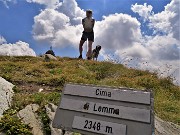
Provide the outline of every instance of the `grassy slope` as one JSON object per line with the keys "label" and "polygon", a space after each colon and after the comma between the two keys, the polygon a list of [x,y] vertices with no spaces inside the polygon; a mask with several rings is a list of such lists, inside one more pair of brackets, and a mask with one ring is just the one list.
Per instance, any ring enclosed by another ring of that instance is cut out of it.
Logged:
{"label": "grassy slope", "polygon": [[[86,84],[105,85],[119,87],[128,87],[140,89],[152,89],[154,93],[155,101],[155,111],[156,115],[165,120],[180,124],[180,90],[178,86],[173,85],[171,79],[167,78],[159,79],[157,75],[150,73],[147,71],[143,71],[132,69],[127,68],[122,65],[118,64],[114,64],[107,62],[100,62],[80,60],[68,58],[58,58],[58,61],[48,62],[44,62],[42,58],[26,57],[0,57],[0,76],[11,82],[16,85],[15,90],[16,94],[14,95],[12,107],[17,109],[17,110],[21,109],[30,103],[38,103],[43,107],[48,101],[58,104],[59,100],[60,94],[59,94],[62,89],[65,82],[82,83]],[[22,86],[26,84],[31,84],[33,90],[33,86],[45,87],[46,86],[51,88],[41,93],[36,92],[39,90],[24,91]]]}

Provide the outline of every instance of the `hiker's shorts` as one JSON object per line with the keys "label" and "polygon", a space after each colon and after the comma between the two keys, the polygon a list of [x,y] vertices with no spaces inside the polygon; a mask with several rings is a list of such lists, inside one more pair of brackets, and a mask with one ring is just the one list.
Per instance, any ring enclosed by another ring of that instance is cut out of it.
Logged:
{"label": "hiker's shorts", "polygon": [[81,38],[81,40],[86,41],[88,38],[88,41],[90,41],[94,42],[94,32],[84,32],[84,30]]}

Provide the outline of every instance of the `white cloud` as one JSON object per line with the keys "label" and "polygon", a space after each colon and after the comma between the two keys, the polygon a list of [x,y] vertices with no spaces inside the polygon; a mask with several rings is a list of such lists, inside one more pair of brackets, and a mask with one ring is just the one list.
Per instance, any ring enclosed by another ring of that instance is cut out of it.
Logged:
{"label": "white cloud", "polygon": [[60,6],[56,9],[48,9],[42,10],[40,14],[34,17],[33,34],[34,39],[38,41],[44,41],[49,43],[53,45],[53,46],[64,47],[68,45],[77,46],[81,36],[82,30],[81,21],[85,12],[79,8],[75,0],[64,0]]}
{"label": "white cloud", "polygon": [[48,8],[53,8],[53,9],[57,7],[60,3],[59,4],[59,0],[25,0],[30,3],[35,3],[39,4],[44,5]]}
{"label": "white cloud", "polygon": [[96,22],[95,27],[95,44],[99,44],[103,46],[105,48],[112,51],[119,50],[119,49],[121,50],[132,46],[138,42],[140,41],[141,37],[140,24],[137,20],[137,19],[125,14],[119,14],[115,13],[117,14],[113,14],[106,17],[105,16],[102,18],[105,18],[101,21]]}
{"label": "white cloud", "polygon": [[4,37],[0,35],[0,45],[7,42],[5,38]]}
{"label": "white cloud", "polygon": [[58,11],[66,15],[70,18],[70,22],[72,25],[76,25],[80,24],[83,17],[85,17],[85,11],[80,8],[77,3],[76,0],[63,0],[62,4],[57,8]]}
{"label": "white cloud", "polygon": [[146,48],[150,51],[152,55],[152,59],[163,60],[178,60],[179,58],[180,45],[179,41],[172,37],[172,35],[162,36],[157,35],[153,37],[149,37],[146,41],[147,48],[146,46]]}
{"label": "white cloud", "polygon": [[85,17],[85,13],[84,10],[80,9],[80,7],[78,7],[78,5],[76,1],[77,0],[64,0],[61,2],[58,0],[26,0],[27,2],[32,3],[36,3],[41,4],[46,6],[46,8],[54,9],[54,10],[64,14],[65,15],[69,17],[70,21],[71,24],[74,25],[80,24],[83,17]]}
{"label": "white cloud", "polygon": [[138,5],[136,2],[136,4],[131,6],[131,10],[136,13],[137,13],[146,20],[148,19],[151,14],[153,14],[152,9],[154,8],[150,5],[147,5],[147,3],[144,3],[144,5]]}
{"label": "white cloud", "polygon": [[54,37],[54,40],[52,42],[53,45],[57,47],[67,47],[67,45],[69,45],[73,47],[77,48],[79,43],[82,31],[82,27],[79,25],[75,26],[67,26],[63,29],[57,31]]}
{"label": "white cloud", "polygon": [[48,40],[52,41],[53,40],[55,35],[58,30],[64,29],[66,25],[69,25],[69,17],[53,9],[46,9],[42,11],[40,11],[42,12],[38,15],[34,17],[33,34],[33,35],[36,40]]}
{"label": "white cloud", "polygon": [[11,3],[16,4],[17,2],[17,0],[0,0],[0,2],[1,2],[6,6],[4,7],[9,8],[9,3]]}
{"label": "white cloud", "polygon": [[179,25],[180,19],[179,20],[180,15],[179,8],[179,0],[172,0],[170,3],[165,6],[165,10],[156,14],[155,15],[152,11],[152,6],[145,3],[144,5],[138,5],[137,3],[131,7],[132,11],[139,14],[140,16],[144,18],[144,20],[148,21],[149,24],[148,25],[150,28],[154,30],[154,34],[163,33],[163,34],[167,34],[172,33],[174,38],[177,38],[175,39],[180,40],[180,34],[179,36],[180,29]]}
{"label": "white cloud", "polygon": [[14,44],[9,44],[11,43],[7,44],[8,43],[0,45],[0,55],[7,56],[36,56],[35,51],[34,53],[33,49],[30,48],[28,43],[22,42],[23,41],[19,41]]}
{"label": "white cloud", "polygon": [[121,50],[120,49],[116,51],[116,54],[120,56],[118,57],[121,57],[121,54],[124,52],[126,52],[126,55],[131,57],[138,58],[147,58],[151,57],[151,53],[150,52],[146,47],[139,43],[137,43],[132,46],[128,48]]}
{"label": "white cloud", "polygon": [[179,9],[180,5],[180,1],[178,0],[172,0],[172,2],[165,7],[165,11],[174,13],[173,17],[170,17],[169,20],[170,23],[172,28],[171,31],[172,32],[173,36],[175,39],[180,40],[180,33],[179,35],[180,31],[180,7]]}

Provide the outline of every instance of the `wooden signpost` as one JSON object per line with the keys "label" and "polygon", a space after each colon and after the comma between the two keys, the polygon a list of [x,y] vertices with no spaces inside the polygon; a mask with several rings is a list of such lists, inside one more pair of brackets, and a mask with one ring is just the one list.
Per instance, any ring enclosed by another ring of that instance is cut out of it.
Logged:
{"label": "wooden signpost", "polygon": [[121,88],[117,89],[108,87],[102,87],[89,85],[67,84],[64,88],[60,103],[57,109],[54,119],[53,123],[53,127],[58,128],[65,130],[71,131],[78,132],[85,135],[100,135],[98,134],[107,135],[152,135],[154,132],[154,125],[153,102],[153,97],[151,92],[134,90],[134,89]]}

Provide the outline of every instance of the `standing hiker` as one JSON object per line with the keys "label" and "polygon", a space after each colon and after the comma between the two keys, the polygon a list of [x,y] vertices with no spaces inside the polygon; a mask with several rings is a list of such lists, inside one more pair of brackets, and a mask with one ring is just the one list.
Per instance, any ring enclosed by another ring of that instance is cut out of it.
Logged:
{"label": "standing hiker", "polygon": [[82,24],[84,29],[79,45],[79,50],[80,56],[78,58],[82,59],[82,55],[83,47],[84,42],[88,39],[88,51],[86,55],[88,60],[92,59],[91,58],[92,50],[92,44],[94,41],[94,33],[93,28],[95,23],[95,19],[92,18],[92,10],[87,10],[86,13],[86,18],[82,19]]}

